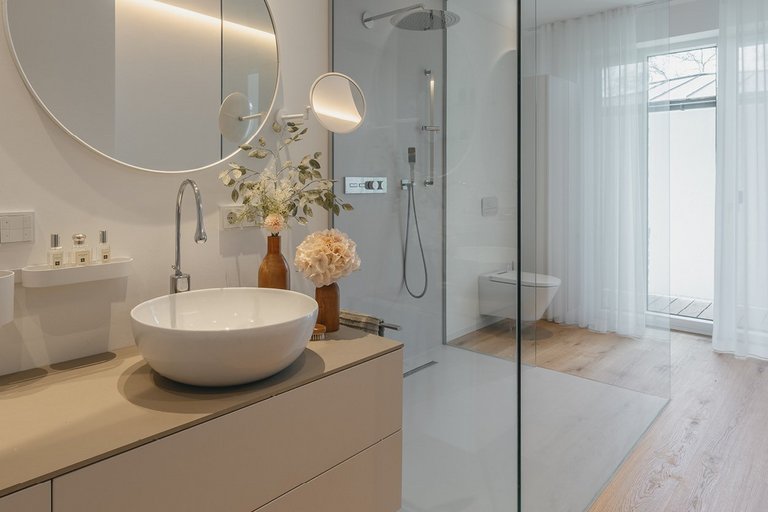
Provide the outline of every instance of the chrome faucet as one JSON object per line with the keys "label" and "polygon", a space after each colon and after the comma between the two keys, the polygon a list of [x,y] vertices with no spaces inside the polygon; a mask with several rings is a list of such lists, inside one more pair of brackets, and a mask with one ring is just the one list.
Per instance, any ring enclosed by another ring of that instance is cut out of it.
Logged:
{"label": "chrome faucet", "polygon": [[184,190],[187,185],[191,186],[195,195],[197,219],[197,225],[194,239],[196,243],[203,243],[207,241],[207,236],[204,229],[203,220],[202,200],[199,188],[194,181],[188,179],[182,182],[177,195],[176,205],[175,226],[175,263],[172,268],[176,271],[170,278],[170,293],[176,293],[190,290],[190,275],[183,273],[181,269],[180,242],[181,237],[180,230],[181,207]]}

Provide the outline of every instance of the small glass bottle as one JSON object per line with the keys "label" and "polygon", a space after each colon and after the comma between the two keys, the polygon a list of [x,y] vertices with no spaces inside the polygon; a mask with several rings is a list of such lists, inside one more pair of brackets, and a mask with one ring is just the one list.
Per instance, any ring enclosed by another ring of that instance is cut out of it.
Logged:
{"label": "small glass bottle", "polygon": [[76,266],[82,266],[92,264],[92,252],[90,247],[86,243],[86,235],[82,234],[75,234],[72,236],[73,242],[73,246],[70,255],[70,264]]}
{"label": "small glass bottle", "polygon": [[51,234],[51,245],[47,252],[47,262],[50,268],[60,268],[64,266],[64,251],[61,245],[59,234]]}
{"label": "small glass bottle", "polygon": [[111,260],[111,249],[108,240],[107,230],[100,230],[99,233],[99,244],[97,250],[97,257],[101,263],[109,263]]}

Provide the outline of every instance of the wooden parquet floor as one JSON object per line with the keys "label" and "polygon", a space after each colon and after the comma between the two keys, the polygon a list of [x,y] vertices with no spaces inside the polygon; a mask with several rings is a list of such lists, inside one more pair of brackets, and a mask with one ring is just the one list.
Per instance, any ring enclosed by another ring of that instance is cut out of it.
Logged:
{"label": "wooden parquet floor", "polygon": [[[598,334],[582,329],[540,322],[524,331],[523,362],[648,393],[664,394],[671,372],[671,401],[635,447],[591,506],[588,512],[768,512],[768,362],[742,359],[714,353],[709,338],[677,332],[656,335],[644,340],[629,339],[609,334]],[[505,321],[455,340],[452,345],[512,359],[515,353],[513,325]]]}

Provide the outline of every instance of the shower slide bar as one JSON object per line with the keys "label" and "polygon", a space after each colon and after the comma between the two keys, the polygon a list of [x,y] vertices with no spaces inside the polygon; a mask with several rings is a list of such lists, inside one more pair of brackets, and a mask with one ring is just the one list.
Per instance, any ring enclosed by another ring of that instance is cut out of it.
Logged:
{"label": "shower slide bar", "polygon": [[425,186],[433,186],[435,173],[435,134],[440,131],[440,127],[435,125],[434,119],[435,103],[435,81],[431,69],[425,69],[425,75],[427,82],[429,103],[427,124],[421,127],[422,131],[427,131],[429,138],[429,173],[424,182]]}

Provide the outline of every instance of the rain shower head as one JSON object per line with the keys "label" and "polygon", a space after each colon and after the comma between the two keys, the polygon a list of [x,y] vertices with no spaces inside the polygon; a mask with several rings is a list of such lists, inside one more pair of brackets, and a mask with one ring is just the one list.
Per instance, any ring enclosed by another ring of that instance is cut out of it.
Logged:
{"label": "rain shower head", "polygon": [[428,9],[424,10],[417,10],[406,14],[398,18],[392,18],[393,25],[401,29],[419,31],[438,30],[447,28],[461,21],[458,15],[450,11],[435,9]]}
{"label": "rain shower head", "polygon": [[461,18],[456,14],[447,10],[433,9],[426,9],[423,4],[419,4],[398,9],[377,15],[370,16],[365,11],[362,16],[362,23],[367,28],[371,28],[374,21],[384,18],[391,17],[391,21],[394,26],[401,29],[419,31],[438,30],[447,28],[459,22]]}

